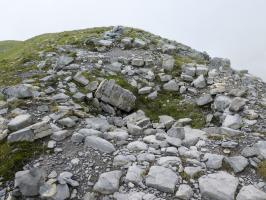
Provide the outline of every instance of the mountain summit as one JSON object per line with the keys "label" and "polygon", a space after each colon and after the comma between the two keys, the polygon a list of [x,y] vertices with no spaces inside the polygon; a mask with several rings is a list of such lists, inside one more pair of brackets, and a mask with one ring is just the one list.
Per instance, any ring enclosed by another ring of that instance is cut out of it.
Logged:
{"label": "mountain summit", "polygon": [[229,59],[221,58],[212,58],[205,52],[200,52],[187,46],[138,29],[117,26],[96,28],[41,35],[25,41],[8,41],[0,42],[0,121],[0,200],[39,200],[37,199],[56,200],[78,199],[89,200],[164,200],[180,199],[245,200],[266,199],[266,160],[266,125],[266,85],[262,80],[251,75],[246,71],[237,71],[231,68]]}

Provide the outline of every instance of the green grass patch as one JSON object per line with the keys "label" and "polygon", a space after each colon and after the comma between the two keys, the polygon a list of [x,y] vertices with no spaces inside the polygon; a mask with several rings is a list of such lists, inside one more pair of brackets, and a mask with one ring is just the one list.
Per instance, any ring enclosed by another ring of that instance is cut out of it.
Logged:
{"label": "green grass patch", "polygon": [[0,144],[0,175],[4,180],[8,180],[14,177],[15,172],[22,170],[23,166],[28,163],[31,159],[36,158],[40,155],[45,153],[46,152],[46,148],[43,143],[39,142],[40,141],[36,141],[32,143],[30,142],[19,142],[10,144],[5,142]]}
{"label": "green grass patch", "polygon": [[21,79],[18,75],[38,68],[34,65],[26,66],[24,64],[30,61],[34,61],[36,62],[40,60],[38,53],[42,51],[46,52],[51,51],[56,51],[56,47],[62,45],[69,45],[84,46],[86,49],[86,45],[85,43],[86,39],[93,37],[98,37],[104,32],[110,28],[107,27],[101,27],[95,28],[81,30],[69,31],[58,33],[50,33],[37,36],[25,41],[19,42],[0,42],[0,50],[1,48],[1,44],[4,50],[0,51],[0,87],[11,85],[14,85],[21,82]]}
{"label": "green grass patch", "polygon": [[266,181],[266,160],[262,161],[258,166],[257,171],[260,176]]}
{"label": "green grass patch", "polygon": [[204,127],[205,123],[205,116],[202,109],[196,105],[195,104],[183,102],[181,97],[178,94],[170,92],[160,92],[159,91],[158,96],[155,100],[150,100],[148,99],[144,96],[138,96],[137,101],[137,109],[140,109],[144,111],[148,117],[149,117],[154,121],[158,121],[158,117],[161,115],[167,115],[171,116],[177,120],[181,118],[187,118],[187,117],[192,119],[192,124],[191,124],[193,128],[200,128]]}

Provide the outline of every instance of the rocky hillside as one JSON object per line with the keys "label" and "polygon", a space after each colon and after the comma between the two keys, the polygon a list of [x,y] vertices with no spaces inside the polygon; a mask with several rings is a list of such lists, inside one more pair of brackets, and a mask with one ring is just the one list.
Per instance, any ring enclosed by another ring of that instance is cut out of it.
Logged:
{"label": "rocky hillside", "polygon": [[117,26],[41,35],[23,42],[0,43],[0,200],[64,200],[68,199],[79,200],[171,200],[175,199],[188,200],[266,200],[266,123],[266,83],[244,71],[236,71],[230,67],[230,60],[221,58],[211,58],[206,52],[200,52],[182,44],[162,38],[141,30]]}

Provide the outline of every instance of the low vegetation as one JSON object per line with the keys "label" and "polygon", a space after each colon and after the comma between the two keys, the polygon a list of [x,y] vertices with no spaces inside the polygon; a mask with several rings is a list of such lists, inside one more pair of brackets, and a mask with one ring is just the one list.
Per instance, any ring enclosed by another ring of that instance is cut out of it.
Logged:
{"label": "low vegetation", "polygon": [[10,144],[5,142],[0,143],[0,177],[4,178],[4,180],[8,180],[14,176],[14,172],[21,170],[22,170],[22,168],[26,163],[32,159],[36,158],[40,155],[45,153],[46,152],[46,148],[45,147],[40,141],[38,142],[34,141],[36,142],[30,143],[32,142],[24,142],[14,143]]}
{"label": "low vegetation", "polygon": [[266,180],[266,160],[262,161],[258,166],[258,167],[257,171],[260,176],[265,180]]}

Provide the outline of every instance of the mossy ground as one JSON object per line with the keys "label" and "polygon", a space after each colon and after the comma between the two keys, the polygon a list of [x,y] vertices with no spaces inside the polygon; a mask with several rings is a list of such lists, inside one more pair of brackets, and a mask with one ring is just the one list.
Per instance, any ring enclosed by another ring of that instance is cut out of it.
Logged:
{"label": "mossy ground", "polygon": [[260,176],[266,181],[266,160],[262,161],[258,166],[257,171]]}
{"label": "mossy ground", "polygon": [[14,172],[21,170],[24,165],[31,159],[36,158],[40,155],[45,153],[46,149],[44,145],[39,141],[36,141],[32,143],[30,142],[22,142],[14,143],[10,144],[5,142],[0,143],[0,175],[4,180],[8,180],[14,176]]}

